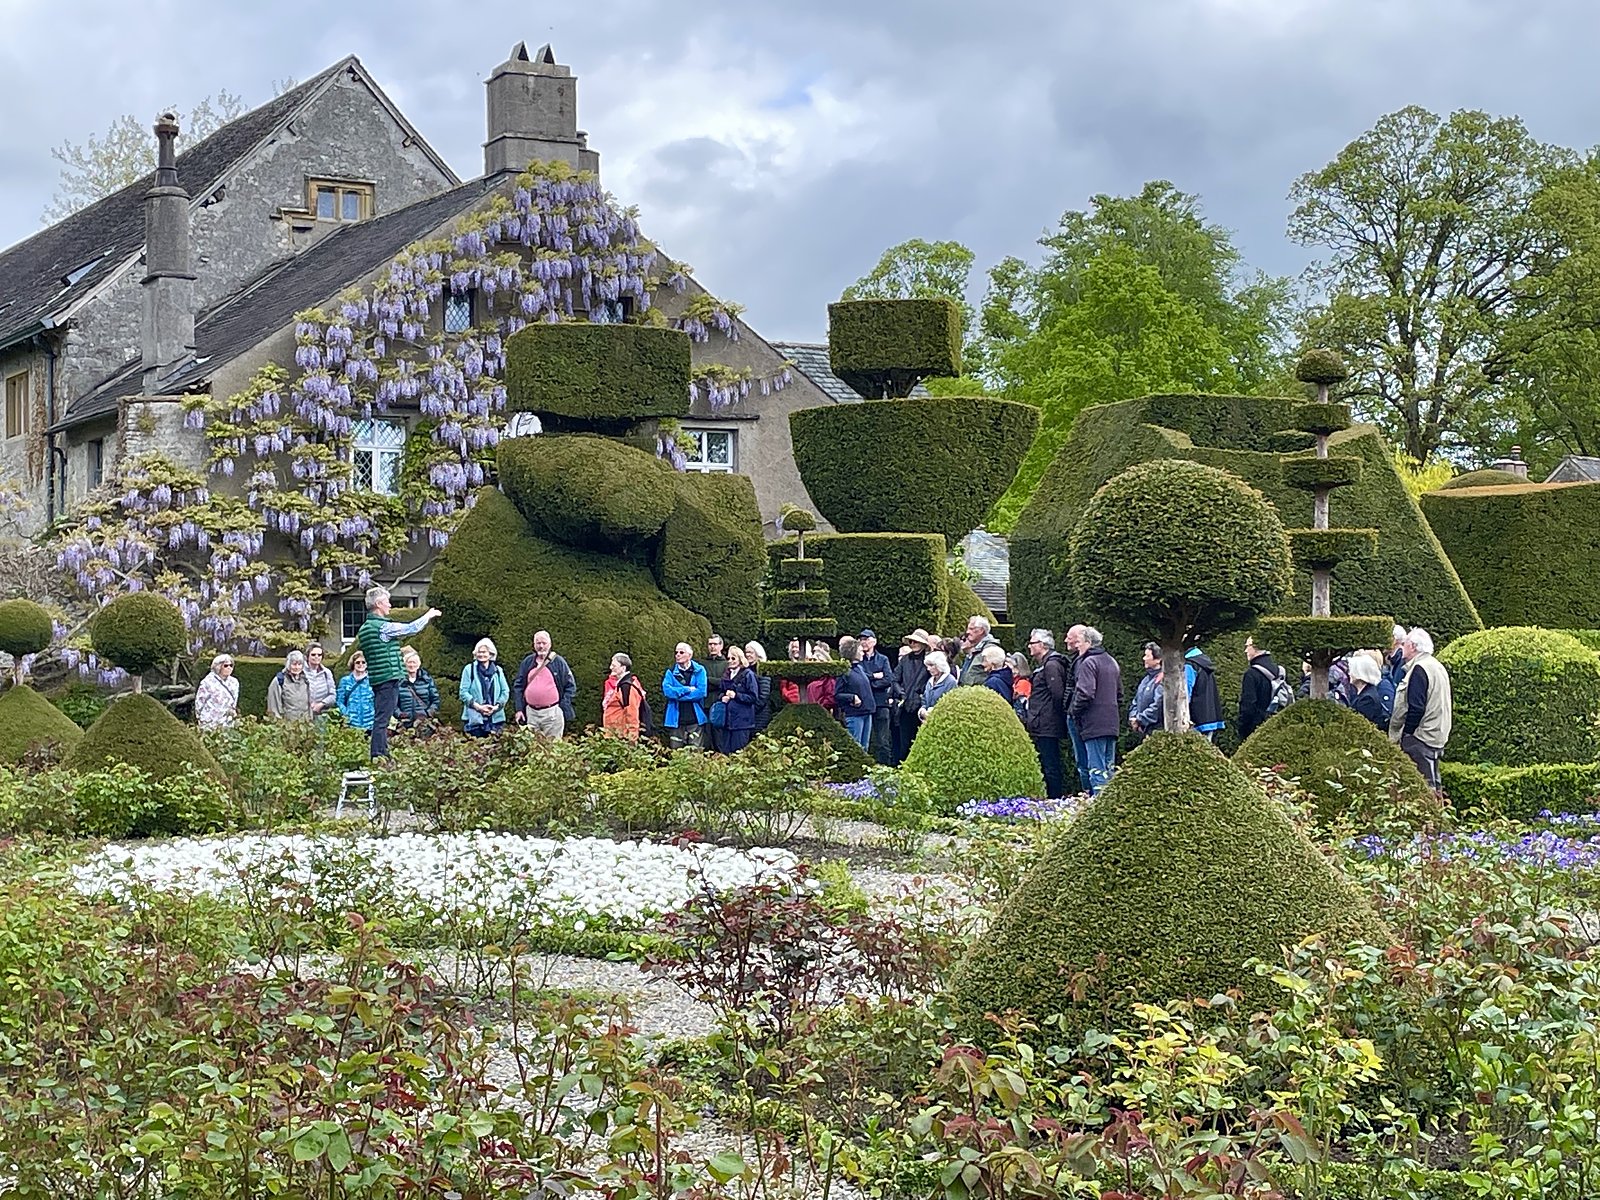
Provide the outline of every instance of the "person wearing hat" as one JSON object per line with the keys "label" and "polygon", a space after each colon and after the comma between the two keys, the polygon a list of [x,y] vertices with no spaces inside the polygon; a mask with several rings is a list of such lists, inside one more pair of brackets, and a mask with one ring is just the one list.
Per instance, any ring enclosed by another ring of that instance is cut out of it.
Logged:
{"label": "person wearing hat", "polygon": [[918,628],[902,640],[910,651],[899,660],[895,673],[892,733],[892,765],[898,765],[904,761],[919,727],[918,708],[929,676],[923,656],[936,645],[926,629]]}
{"label": "person wearing hat", "polygon": [[879,765],[891,765],[891,701],[895,683],[895,670],[888,658],[878,650],[876,632],[869,627],[861,630],[858,639],[861,652],[860,665],[869,682],[875,707],[871,718],[868,751]]}

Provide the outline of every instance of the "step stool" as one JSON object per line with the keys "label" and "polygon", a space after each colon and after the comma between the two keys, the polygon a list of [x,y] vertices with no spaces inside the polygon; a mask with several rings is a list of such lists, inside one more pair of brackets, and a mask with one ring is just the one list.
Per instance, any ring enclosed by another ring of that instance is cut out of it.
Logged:
{"label": "step stool", "polygon": [[347,798],[355,802],[363,802],[368,806],[370,816],[376,812],[374,780],[369,770],[346,771],[342,776],[341,787],[335,810],[335,820],[340,817]]}

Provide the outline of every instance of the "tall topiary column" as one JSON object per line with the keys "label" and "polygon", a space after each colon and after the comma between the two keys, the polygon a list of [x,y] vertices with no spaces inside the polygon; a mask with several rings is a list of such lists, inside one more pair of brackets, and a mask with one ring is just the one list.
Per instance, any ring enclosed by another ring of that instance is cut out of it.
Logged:
{"label": "tall topiary column", "polygon": [[1259,624],[1265,645],[1282,655],[1308,659],[1311,666],[1311,697],[1317,699],[1327,698],[1329,668],[1339,655],[1364,646],[1382,647],[1388,643],[1393,624],[1389,617],[1331,615],[1332,573],[1340,563],[1370,560],[1378,545],[1375,528],[1332,528],[1329,521],[1330,496],[1336,489],[1356,484],[1361,478],[1362,460],[1353,456],[1330,455],[1331,436],[1351,426],[1348,406],[1330,401],[1330,389],[1349,375],[1343,360],[1332,350],[1315,349],[1304,353],[1297,364],[1296,377],[1317,387],[1317,400],[1294,406],[1295,426],[1316,438],[1311,454],[1290,455],[1281,460],[1284,484],[1312,493],[1312,528],[1288,531],[1295,566],[1311,574],[1310,618],[1268,617]]}
{"label": "tall topiary column", "polygon": [[778,588],[771,593],[764,631],[770,649],[786,645],[790,639],[799,639],[802,646],[802,662],[774,659],[757,667],[759,674],[804,685],[815,680],[842,675],[848,672],[848,664],[841,661],[813,662],[809,659],[815,644],[836,638],[839,626],[829,611],[830,593],[819,585],[824,565],[822,558],[806,554],[806,534],[816,529],[816,517],[808,511],[787,505],[779,516],[779,528],[796,535],[795,556],[776,560],[774,567]]}

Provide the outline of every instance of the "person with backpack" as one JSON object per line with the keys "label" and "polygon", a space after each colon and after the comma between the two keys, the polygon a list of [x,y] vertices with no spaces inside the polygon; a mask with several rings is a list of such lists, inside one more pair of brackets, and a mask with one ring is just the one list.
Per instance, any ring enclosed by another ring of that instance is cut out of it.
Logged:
{"label": "person with backpack", "polygon": [[1192,729],[1214,743],[1218,732],[1225,728],[1214,662],[1196,645],[1185,652],[1185,675],[1190,704],[1190,719]]}
{"label": "person with backpack", "polygon": [[1268,651],[1257,646],[1252,638],[1246,638],[1245,653],[1248,663],[1241,685],[1238,720],[1239,735],[1242,740],[1248,737],[1271,716],[1294,701],[1294,691],[1283,668],[1278,665]]}
{"label": "person with backpack", "polygon": [[643,684],[633,673],[631,657],[624,653],[613,654],[608,677],[603,686],[602,711],[602,729],[627,741],[637,743],[642,734],[647,735],[651,732],[652,716]]}

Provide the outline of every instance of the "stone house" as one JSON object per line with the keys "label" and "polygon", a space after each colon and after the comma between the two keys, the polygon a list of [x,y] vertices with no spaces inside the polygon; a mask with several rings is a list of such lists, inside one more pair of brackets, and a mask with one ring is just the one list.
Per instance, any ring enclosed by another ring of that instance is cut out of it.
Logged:
{"label": "stone house", "polygon": [[[483,175],[462,181],[391,102],[357,59],[351,56],[177,154],[175,125],[157,125],[162,158],[157,172],[0,253],[0,378],[6,398],[4,437],[0,441],[0,485],[19,492],[25,504],[24,533],[46,528],[138,455],[157,450],[188,466],[200,466],[205,451],[201,436],[184,426],[181,395],[233,396],[268,362],[294,368],[295,314],[378,278],[406,247],[449,230],[460,218],[492,202],[529,163],[553,160],[598,173],[599,158],[577,126],[576,80],[546,46],[532,55],[520,43],[487,80],[487,123]],[[796,408],[847,401],[790,364],[785,352],[736,319],[692,348],[695,364],[716,364],[787,385],[713,408],[698,398],[682,428],[695,441],[688,468],[750,475],[770,535],[781,503],[810,504],[794,464],[787,417]],[[383,488],[382,463],[417,419],[402,408],[377,421],[351,448],[356,476]],[[702,291],[691,279],[681,295],[664,289],[655,305],[671,320]],[[426,561],[403,563],[401,599],[421,594],[428,580]],[[330,627],[341,629],[347,597],[328,597]]]}

